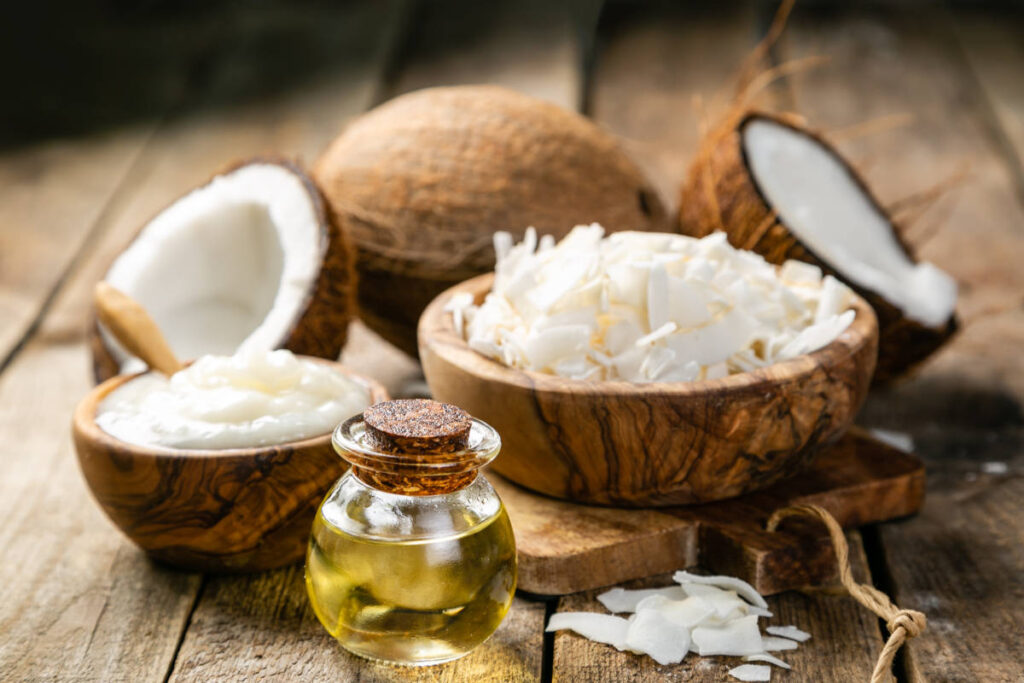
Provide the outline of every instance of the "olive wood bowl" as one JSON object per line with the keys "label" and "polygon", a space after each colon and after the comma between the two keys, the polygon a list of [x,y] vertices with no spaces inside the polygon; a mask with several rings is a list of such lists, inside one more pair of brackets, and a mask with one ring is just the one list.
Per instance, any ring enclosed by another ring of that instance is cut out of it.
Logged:
{"label": "olive wood bowl", "polygon": [[492,285],[493,273],[467,280],[443,293],[428,306],[419,322],[419,354],[428,383],[435,399],[456,404],[499,430],[503,443],[502,453],[490,467],[524,487],[555,497],[585,503],[627,507],[679,505],[715,501],[762,489],[803,469],[820,448],[834,442],[848,429],[866,396],[876,362],[878,329],[875,313],[861,297],[854,298],[855,320],[836,340],[818,351],[747,373],[735,374],[721,379],[671,383],[589,382],[511,368],[472,350],[454,328],[451,314],[442,310],[453,294],[469,292],[479,304]]}
{"label": "olive wood bowl", "polygon": [[[295,563],[304,556],[313,518],[325,493],[348,468],[331,445],[331,433],[288,443],[258,447],[215,450],[181,449],[126,443],[102,430],[94,421],[99,402],[112,391],[139,374],[115,376],[96,387],[80,401],[73,415],[72,433],[80,467],[92,493],[102,510],[129,538],[156,560],[190,570],[225,572],[261,571]],[[389,399],[386,390],[379,383],[328,360],[304,357],[333,367],[369,388],[371,404]]]}

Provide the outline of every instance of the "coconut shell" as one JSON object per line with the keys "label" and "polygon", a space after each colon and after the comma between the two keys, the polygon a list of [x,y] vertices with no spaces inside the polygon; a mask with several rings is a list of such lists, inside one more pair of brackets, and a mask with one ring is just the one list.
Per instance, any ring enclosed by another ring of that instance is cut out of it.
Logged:
{"label": "coconut shell", "polygon": [[493,269],[492,234],[503,229],[520,238],[528,226],[559,238],[577,225],[599,222],[608,230],[674,231],[674,226],[655,190],[621,149],[615,139],[582,116],[534,98],[492,85],[430,88],[396,98],[358,118],[325,150],[312,171],[337,221],[350,236],[356,248],[360,284],[358,292],[360,315],[371,328],[406,352],[416,355],[416,326],[421,312],[435,296],[456,283]]}
{"label": "coconut shell", "polygon": [[[874,377],[874,384],[884,384],[908,372],[950,339],[959,326],[954,314],[942,327],[928,327],[906,317],[900,309],[876,293],[847,280],[841,273],[800,241],[777,216],[759,189],[746,162],[741,140],[741,132],[747,123],[757,118],[767,119],[812,137],[835,156],[881,214],[888,216],[856,170],[830,145],[819,136],[785,119],[759,112],[748,112],[730,116],[724,123],[707,134],[683,184],[679,217],[680,229],[684,234],[701,237],[717,230],[725,231],[732,246],[756,252],[772,263],[781,264],[790,258],[807,262],[846,282],[871,304],[877,315],[879,326],[879,356]],[[897,226],[893,224],[897,242],[911,260],[915,260],[912,249],[902,238]]]}
{"label": "coconut shell", "polygon": [[[321,232],[321,266],[314,284],[303,303],[297,311],[289,331],[277,346],[297,354],[336,360],[346,342],[348,325],[355,311],[355,282],[354,251],[345,235],[326,208],[323,198],[316,185],[301,167],[287,160],[256,158],[234,164],[214,176],[225,175],[251,164],[271,164],[281,166],[300,178],[313,206]],[[94,316],[89,331],[95,381],[99,383],[119,373],[119,365],[107,345]]]}

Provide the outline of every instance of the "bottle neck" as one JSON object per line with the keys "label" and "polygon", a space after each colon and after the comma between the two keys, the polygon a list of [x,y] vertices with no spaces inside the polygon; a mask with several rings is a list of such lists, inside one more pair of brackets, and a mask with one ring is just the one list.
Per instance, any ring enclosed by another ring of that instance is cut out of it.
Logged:
{"label": "bottle neck", "polygon": [[458,474],[426,476],[420,475],[399,474],[377,471],[353,465],[352,469],[353,475],[366,485],[377,490],[398,495],[415,496],[443,495],[463,489],[473,483],[479,473],[476,469]]}
{"label": "bottle neck", "polygon": [[344,422],[335,431],[333,441],[335,449],[352,467],[353,475],[366,485],[377,490],[398,495],[415,496],[441,495],[464,489],[475,481],[481,468],[495,458],[500,448],[500,439],[494,429],[481,421],[473,419],[468,441],[463,449],[440,452],[409,452],[382,445],[369,434],[365,423],[360,414]]}

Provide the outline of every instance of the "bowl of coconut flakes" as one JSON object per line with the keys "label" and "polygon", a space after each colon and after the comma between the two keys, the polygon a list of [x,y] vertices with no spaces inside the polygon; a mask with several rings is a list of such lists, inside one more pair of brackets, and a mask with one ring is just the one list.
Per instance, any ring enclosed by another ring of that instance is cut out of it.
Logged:
{"label": "bowl of coconut flakes", "polygon": [[426,378],[435,398],[458,405],[494,426],[503,435],[503,455],[491,466],[507,478],[540,493],[579,502],[624,506],[674,505],[714,501],[761,489],[802,470],[818,450],[838,439],[851,424],[867,393],[877,356],[878,323],[870,306],[844,284],[809,264],[791,260],[776,268],[754,253],[732,247],[721,232],[699,239],[674,234],[606,231],[597,224],[577,227],[559,242],[529,229],[518,245],[508,233],[495,233],[496,272],[465,281],[440,295],[425,311],[419,323],[419,351]]}

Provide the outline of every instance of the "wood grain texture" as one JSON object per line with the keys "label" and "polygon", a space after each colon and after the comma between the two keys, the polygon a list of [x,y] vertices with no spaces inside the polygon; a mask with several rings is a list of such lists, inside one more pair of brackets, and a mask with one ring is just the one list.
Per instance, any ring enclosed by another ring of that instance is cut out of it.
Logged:
{"label": "wood grain texture", "polygon": [[398,667],[364,660],[344,651],[318,623],[307,600],[302,568],[296,567],[248,577],[218,577],[209,579],[178,656],[170,681],[278,681],[282,680],[374,682],[395,681],[436,682],[486,681],[495,683],[537,681],[540,677],[544,603],[516,598],[505,621],[488,641],[464,658],[448,664],[420,668]]}
{"label": "wood grain texture", "polygon": [[0,321],[0,359],[4,359],[24,336],[101,216],[103,209],[123,180],[156,126],[150,123],[112,133],[74,140],[56,140],[0,154]]}
{"label": "wood grain texture", "polygon": [[991,135],[1000,142],[998,151],[1003,154],[1016,179],[1017,191],[1024,199],[1024,115],[1024,82],[1019,78],[1021,65],[1024,61],[1024,46],[1020,39],[1024,29],[1024,15],[1019,8],[1004,7],[1002,11],[973,11],[959,7],[954,17],[946,16],[944,22],[955,34],[976,79],[981,96],[990,108],[993,120],[990,125]]}
{"label": "wood grain texture", "polygon": [[388,95],[392,96],[426,87],[485,83],[498,84],[572,110],[579,108],[583,85],[580,71],[581,47],[578,43],[586,18],[582,4],[554,3],[543,0],[494,0],[485,4],[460,0],[433,0],[419,6],[416,18],[416,30],[412,32],[405,47],[401,68],[389,88]]}
{"label": "wood grain texture", "polygon": [[[918,518],[879,528],[885,568],[897,604],[923,610],[929,617],[929,631],[905,647],[903,678],[908,681],[1019,681],[1024,657],[1019,640],[997,635],[1019,631],[1022,577],[1020,464],[1024,371],[1017,351],[1024,342],[1024,311],[1021,307],[1024,210],[1020,203],[1011,150],[1005,146],[1013,135],[988,108],[978,82],[959,50],[950,50],[961,17],[896,9],[823,12],[799,7],[785,39],[791,55],[825,51],[833,57],[828,71],[800,78],[798,91],[803,108],[821,124],[837,127],[899,110],[914,114],[914,123],[898,131],[850,141],[843,146],[860,159],[875,159],[866,174],[887,200],[904,196],[969,163],[971,176],[907,235],[922,256],[951,271],[960,281],[962,331],[911,379],[871,398],[865,408],[865,423],[910,432],[929,467],[929,499]],[[992,50],[999,50],[1000,32],[991,32]],[[997,22],[1010,22],[1014,17],[999,15]]]}
{"label": "wood grain texture", "polygon": [[1024,431],[1019,426],[995,440],[978,433],[945,439],[950,446],[966,437],[979,460],[953,460],[932,465],[929,481],[929,498],[921,514],[907,524],[883,525],[880,530],[896,604],[925,611],[929,630],[909,644],[904,658],[908,681],[923,682],[1020,681],[1024,649],[1020,639],[1005,636],[1021,632],[1024,595]]}
{"label": "wood grain texture", "polygon": [[[12,681],[75,680],[95,682],[121,680],[160,681],[166,673],[198,590],[201,577],[155,566],[116,532],[90,498],[67,437],[68,417],[78,396],[89,389],[88,354],[80,338],[75,344],[52,338],[50,343],[31,342],[0,378],[0,440],[4,445],[4,474],[0,479],[0,508],[6,521],[0,530],[0,633],[0,678]],[[42,335],[52,331],[45,322]]]}
{"label": "wood grain texture", "polygon": [[[792,671],[774,670],[773,679],[811,683],[844,683],[867,680],[873,668],[875,655],[881,647],[875,617],[848,597],[820,593],[788,593],[767,598],[775,617],[758,621],[762,629],[769,625],[795,625],[812,634],[811,640],[801,644],[798,650],[774,653],[794,667]],[[569,631],[560,631],[554,637],[554,680],[629,683],[669,681],[683,681],[695,683],[729,681],[727,670],[743,663],[739,657],[700,657],[691,653],[680,664],[661,666],[648,657],[618,651],[612,647],[587,640]],[[577,611],[608,613],[595,597],[603,591],[589,591],[562,598],[559,602],[557,612]],[[626,588],[642,588],[672,585],[671,573],[625,584]],[[856,573],[862,580],[868,576],[864,555],[855,551],[851,558]],[[852,548],[860,548],[860,539],[854,531],[849,535]]]}
{"label": "wood grain texture", "polygon": [[1024,344],[1024,283],[1019,263],[1024,262],[1024,209],[1016,193],[1014,175],[972,75],[960,52],[949,48],[953,30],[931,13],[919,15],[910,10],[866,8],[831,11],[806,7],[796,10],[780,48],[785,59],[815,54],[829,55],[829,65],[792,79],[799,111],[817,128],[835,131],[891,114],[909,114],[914,121],[897,129],[846,139],[837,146],[863,173],[883,204],[891,205],[967,169],[968,176],[904,231],[904,237],[919,257],[949,272],[961,284],[957,310],[962,330],[919,370],[934,379],[1024,393],[1024,364],[1005,350]]}
{"label": "wood grain texture", "polygon": [[733,80],[757,40],[754,3],[725,1],[713,3],[652,3],[606,2],[599,27],[588,113],[597,122],[615,133],[658,189],[663,201],[675,216],[678,211],[678,191],[697,146],[702,118],[720,114],[732,93]]}
{"label": "wood grain texture", "polygon": [[[709,130],[682,187],[680,202],[680,229],[684,233],[698,238],[724,229],[732,246],[758,253],[771,263],[779,265],[790,259],[805,261],[846,282],[873,307],[878,319],[879,329],[878,360],[873,380],[877,384],[884,384],[908,372],[949,340],[958,327],[955,315],[938,327],[929,327],[908,318],[899,308],[871,290],[850,280],[801,241],[780,218],[778,209],[768,203],[749,168],[742,141],[744,127],[753,122],[768,122],[800,133],[829,151],[844,168],[846,174],[882,216],[885,212],[855,169],[846,162],[823,137],[804,127],[763,112],[735,112]],[[914,254],[899,237],[899,229],[893,226],[896,243],[913,262]]]}
{"label": "wood grain texture", "polygon": [[115,530],[91,499],[76,466],[67,430],[75,402],[90,389],[89,356],[84,340],[92,287],[141,222],[220,165],[240,156],[272,151],[308,154],[322,146],[344,118],[364,109],[373,97],[388,49],[387,38],[397,16],[387,20],[388,6],[376,3],[370,8],[377,22],[351,21],[348,39],[334,34],[335,45],[353,52],[344,71],[269,102],[191,113],[164,126],[134,163],[133,170],[105,204],[87,247],[66,277],[44,319],[0,376],[0,442],[5,444],[4,476],[0,478],[0,511],[6,521],[0,531],[4,552],[0,554],[0,589],[4,599],[0,609],[0,672],[9,680],[162,681],[166,675],[200,587],[199,575],[168,571],[153,565]]}
{"label": "wood grain texture", "polygon": [[454,329],[451,314],[443,310],[452,295],[469,292],[479,304],[490,288],[493,276],[485,274],[441,293],[423,314],[419,326],[420,358],[434,398],[457,405],[496,428],[503,438],[503,453],[491,467],[514,482],[536,491],[572,501],[629,507],[695,503],[724,499],[769,486],[805,467],[818,448],[832,443],[849,427],[867,392],[875,361],[877,332],[874,313],[862,299],[855,300],[856,319],[835,341],[814,353],[751,372],[700,382],[636,384],[623,382],[584,382],[510,368],[473,351]]}
{"label": "wood grain texture", "polygon": [[858,431],[821,453],[805,472],[763,491],[712,504],[674,508],[625,510],[578,505],[537,495],[498,477],[491,477],[508,510],[517,539],[520,588],[539,594],[565,594],[697,565],[712,572],[741,577],[766,594],[832,582],[836,579],[832,548],[821,527],[795,520],[782,534],[765,533],[764,524],[774,510],[794,504],[817,504],[827,509],[843,527],[852,528],[912,514],[920,509],[924,496],[924,469],[918,458],[886,446]]}
{"label": "wood grain texture", "polygon": [[[138,375],[121,375],[102,384],[87,395],[75,409],[72,430],[78,461],[92,494],[109,518],[132,540],[155,559],[187,570],[233,572],[260,571],[298,562],[305,554],[310,526],[325,493],[349,468],[333,448],[330,433],[292,443],[266,447],[210,451],[139,446],[118,440],[102,430],[95,422],[97,407],[106,396]],[[365,386],[372,404],[389,399],[384,388],[371,379],[356,374],[334,362],[318,360]]]}

